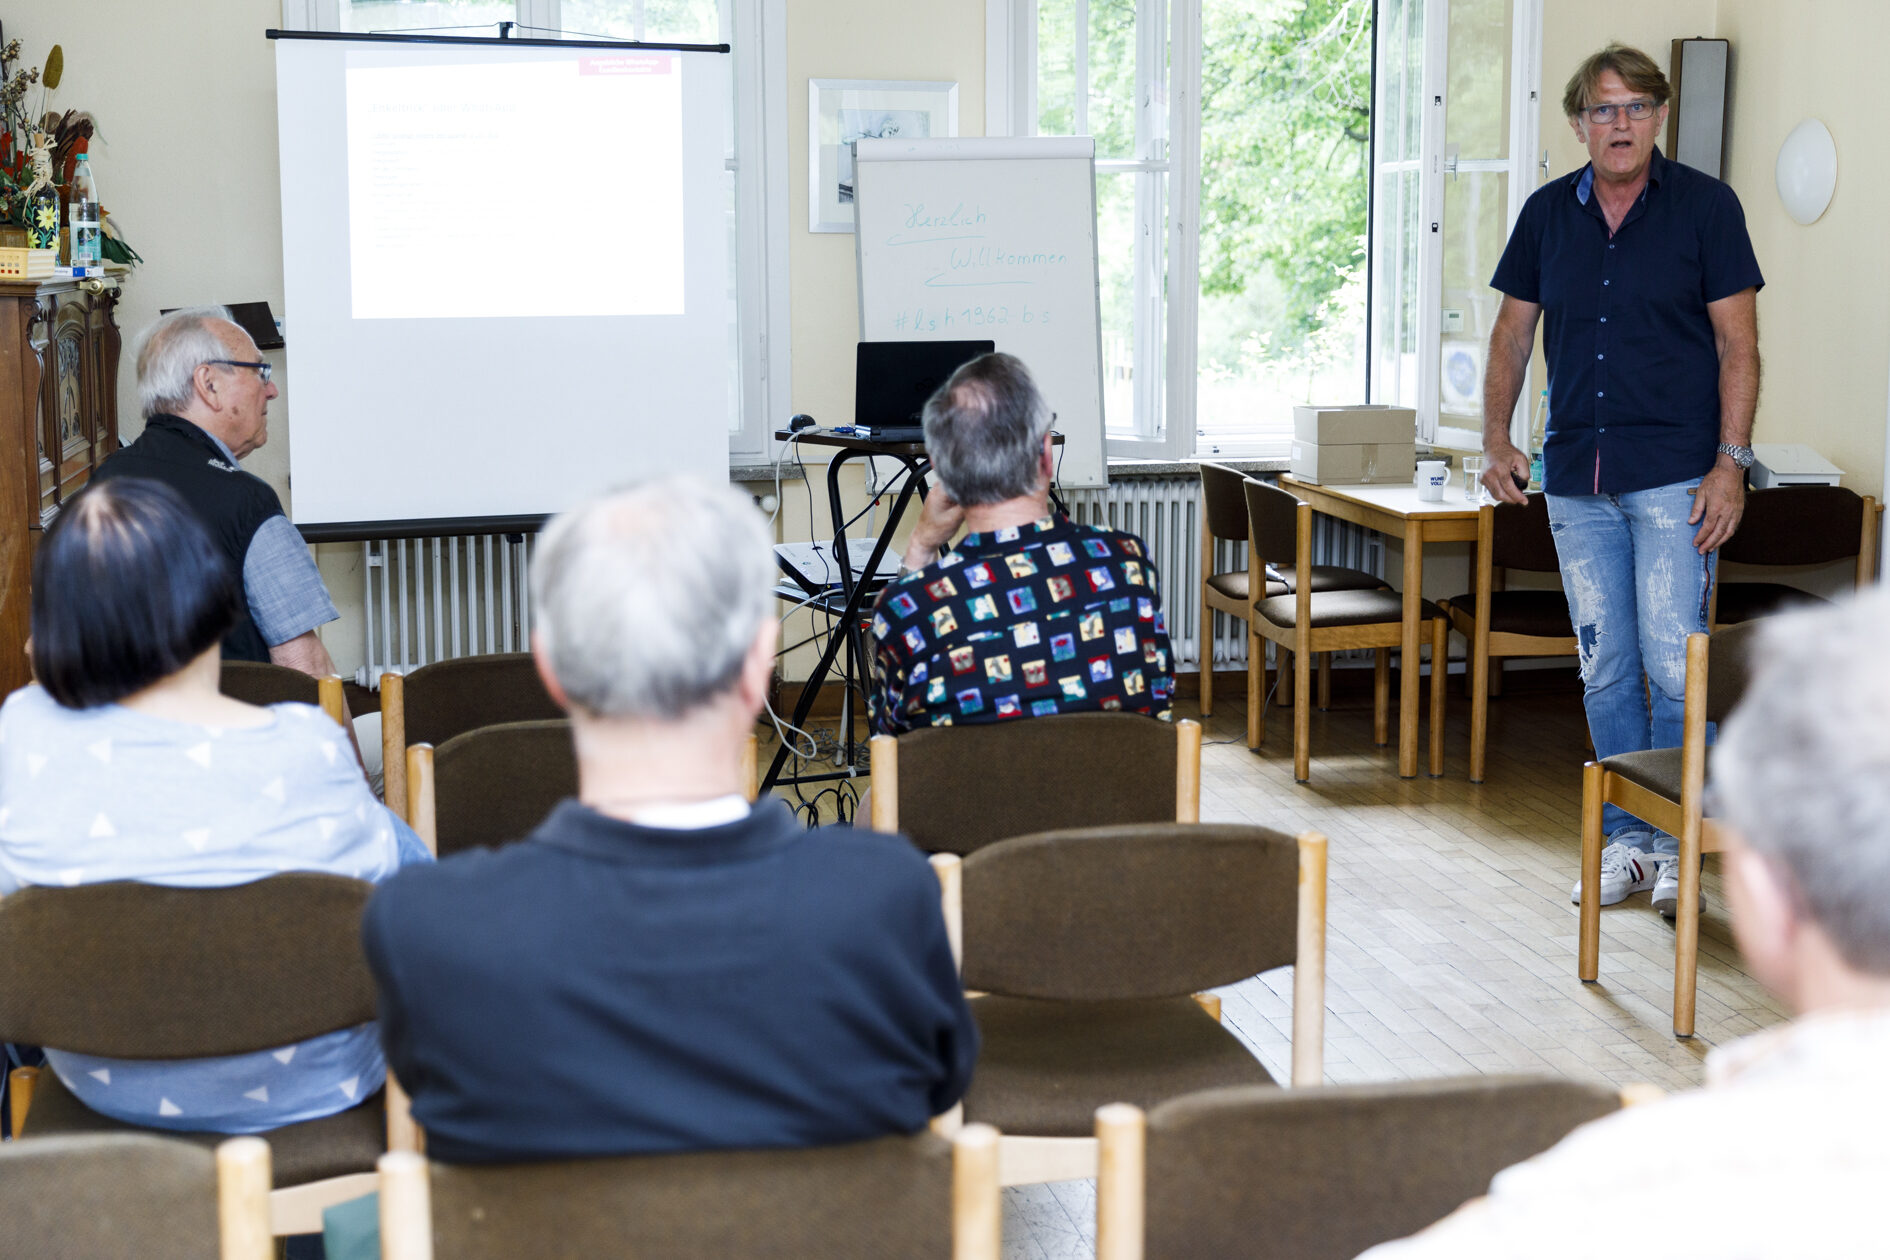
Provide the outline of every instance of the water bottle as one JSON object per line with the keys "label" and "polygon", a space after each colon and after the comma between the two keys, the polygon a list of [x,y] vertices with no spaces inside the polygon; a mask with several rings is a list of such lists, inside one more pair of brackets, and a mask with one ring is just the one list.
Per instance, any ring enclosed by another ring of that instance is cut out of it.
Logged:
{"label": "water bottle", "polygon": [[1543,488],[1544,466],[1543,452],[1545,443],[1548,418],[1549,390],[1545,387],[1541,392],[1531,427],[1529,443],[1529,490],[1538,492]]}
{"label": "water bottle", "polygon": [[99,201],[95,181],[89,166],[88,155],[82,152],[77,155],[75,169],[70,182],[68,201],[68,219],[71,267],[75,276],[101,274],[103,266]]}

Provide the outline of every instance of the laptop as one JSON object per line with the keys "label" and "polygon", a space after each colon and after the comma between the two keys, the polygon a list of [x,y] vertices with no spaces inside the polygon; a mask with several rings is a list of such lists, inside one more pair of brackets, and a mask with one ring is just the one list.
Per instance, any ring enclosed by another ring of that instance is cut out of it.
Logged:
{"label": "laptop", "polygon": [[856,401],[854,425],[881,441],[922,441],[921,413],[925,403],[960,365],[995,350],[994,341],[932,341],[859,341],[856,364]]}
{"label": "laptop", "polygon": [[[797,542],[776,544],[774,548],[779,568],[811,596],[840,588],[841,578],[834,541],[823,542]],[[889,546],[878,571],[870,574],[866,571],[876,539],[848,539],[849,565],[855,582],[875,589],[898,575],[900,556]]]}

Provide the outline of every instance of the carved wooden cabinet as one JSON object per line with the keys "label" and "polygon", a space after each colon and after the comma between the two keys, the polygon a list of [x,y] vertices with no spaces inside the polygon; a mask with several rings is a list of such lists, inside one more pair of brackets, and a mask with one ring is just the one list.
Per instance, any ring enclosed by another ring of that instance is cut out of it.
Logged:
{"label": "carved wooden cabinet", "polygon": [[0,696],[26,683],[31,675],[23,649],[29,632],[31,560],[40,536],[62,503],[85,485],[96,465],[118,447],[117,392],[121,338],[114,319],[120,283],[109,276],[103,280],[0,281]]}

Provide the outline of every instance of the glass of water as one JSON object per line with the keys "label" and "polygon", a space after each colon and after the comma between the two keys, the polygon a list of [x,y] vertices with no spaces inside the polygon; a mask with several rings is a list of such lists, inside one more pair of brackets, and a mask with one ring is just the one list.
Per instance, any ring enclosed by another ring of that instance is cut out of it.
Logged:
{"label": "glass of water", "polygon": [[1479,506],[1485,503],[1494,501],[1482,482],[1482,475],[1486,466],[1486,457],[1479,455],[1464,457],[1462,461],[1463,489],[1465,500],[1473,506]]}

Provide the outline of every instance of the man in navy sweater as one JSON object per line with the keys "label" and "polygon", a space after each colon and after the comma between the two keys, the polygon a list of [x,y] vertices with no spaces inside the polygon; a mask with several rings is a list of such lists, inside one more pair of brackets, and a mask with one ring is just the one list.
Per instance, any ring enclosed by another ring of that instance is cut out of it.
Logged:
{"label": "man in navy sweater", "polygon": [[901,839],[839,827],[805,831],[781,803],[744,801],[740,754],[768,690],[778,626],[771,614],[772,555],[762,517],[733,489],[678,479],[608,495],[555,522],[543,537],[534,563],[534,649],[547,687],[571,713],[580,789],[521,842],[397,876],[379,889],[364,918],[364,944],[381,990],[381,1027],[389,1066],[410,1094],[432,1156],[452,1163],[827,1144],[917,1130],[960,1099],[976,1056],[977,1037],[953,964],[935,878],[922,855]]}

